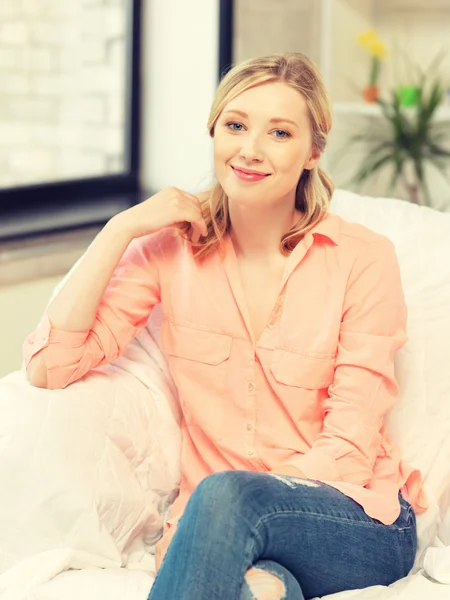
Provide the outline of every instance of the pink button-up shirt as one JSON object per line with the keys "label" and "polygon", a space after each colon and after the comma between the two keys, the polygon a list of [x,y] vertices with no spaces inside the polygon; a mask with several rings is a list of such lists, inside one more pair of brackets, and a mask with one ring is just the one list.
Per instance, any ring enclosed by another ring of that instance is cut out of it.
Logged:
{"label": "pink button-up shirt", "polygon": [[25,365],[43,347],[49,388],[63,388],[84,375],[89,369],[112,361],[147,323],[151,308],[161,301],[165,317],[162,329],[161,345],[178,390],[183,413],[180,493],[172,508],[172,517],[181,514],[192,491],[205,476],[218,471],[235,469],[266,472],[288,463],[300,469],[307,478],[325,482],[360,503],[367,514],[389,525],[399,516],[398,489],[405,489],[417,513],[427,508],[420,473],[402,462],[398,448],[387,438],[383,418],[399,397],[394,371],[394,353],[406,343],[406,308],[394,246],[388,239],[360,225],[350,223],[330,213],[299,242],[289,257],[275,306],[259,340],[252,340],[249,317],[232,242],[227,236],[223,248],[202,259],[194,258],[189,243],[168,229],[132,241],[116,269],[100,303],[92,330],[78,333],[54,330],[45,314],[38,329],[24,341]]}

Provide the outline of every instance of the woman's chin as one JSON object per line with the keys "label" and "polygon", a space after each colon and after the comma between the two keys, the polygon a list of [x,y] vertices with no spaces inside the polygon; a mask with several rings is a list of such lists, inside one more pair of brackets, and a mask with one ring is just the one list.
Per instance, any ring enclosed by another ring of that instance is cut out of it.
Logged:
{"label": "woman's chin", "polygon": [[257,185],[250,185],[245,183],[235,182],[227,182],[224,186],[222,183],[222,188],[223,188],[228,198],[231,199],[242,200],[251,202],[252,201],[260,201],[267,194],[267,190],[263,190],[261,186]]}

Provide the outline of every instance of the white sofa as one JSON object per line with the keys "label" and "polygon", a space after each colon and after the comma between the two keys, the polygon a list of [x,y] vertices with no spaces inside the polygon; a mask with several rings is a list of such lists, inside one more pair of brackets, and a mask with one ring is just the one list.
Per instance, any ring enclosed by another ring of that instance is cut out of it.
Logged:
{"label": "white sofa", "polygon": [[[153,549],[179,481],[179,407],[167,365],[157,343],[162,314],[158,306],[145,329],[130,343],[123,355],[109,365],[95,370],[65,390],[48,391],[31,387],[21,370],[0,379],[0,599],[10,600],[146,600],[153,580],[154,558]],[[332,200],[332,211],[351,221],[359,222],[389,237],[396,245],[409,312],[409,341],[397,355],[396,369],[401,389],[400,401],[388,418],[391,435],[400,444],[405,458],[424,472],[430,509],[418,518],[419,542],[416,564],[410,576],[388,588],[378,587],[332,595],[327,600],[389,598],[415,600],[426,596],[435,600],[450,600],[450,215],[392,199],[363,197],[337,189]]]}

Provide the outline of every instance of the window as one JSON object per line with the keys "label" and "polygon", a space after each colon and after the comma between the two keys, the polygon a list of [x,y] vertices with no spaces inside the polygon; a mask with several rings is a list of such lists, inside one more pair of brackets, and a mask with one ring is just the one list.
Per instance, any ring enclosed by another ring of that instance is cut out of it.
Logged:
{"label": "window", "polygon": [[47,228],[54,229],[103,221],[137,200],[139,192],[138,180],[139,162],[139,104],[140,88],[139,65],[141,0],[79,0],[75,3],[58,0],[3,0],[0,15],[0,237],[31,233]]}

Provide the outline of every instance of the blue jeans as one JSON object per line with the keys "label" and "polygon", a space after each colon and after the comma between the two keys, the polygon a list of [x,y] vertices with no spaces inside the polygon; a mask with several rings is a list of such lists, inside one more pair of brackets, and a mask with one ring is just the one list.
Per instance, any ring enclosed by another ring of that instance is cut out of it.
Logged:
{"label": "blue jeans", "polygon": [[[399,494],[401,512],[396,522],[388,526],[366,515],[360,505],[337,490],[320,482],[291,477],[243,471],[223,471],[205,478],[196,488],[190,498],[147,600],[254,600],[260,597],[291,600],[303,600],[347,590],[377,585],[388,585],[408,574],[414,563],[417,539],[415,515],[409,503]],[[259,589],[266,587],[259,597],[256,575],[262,575]]]}

